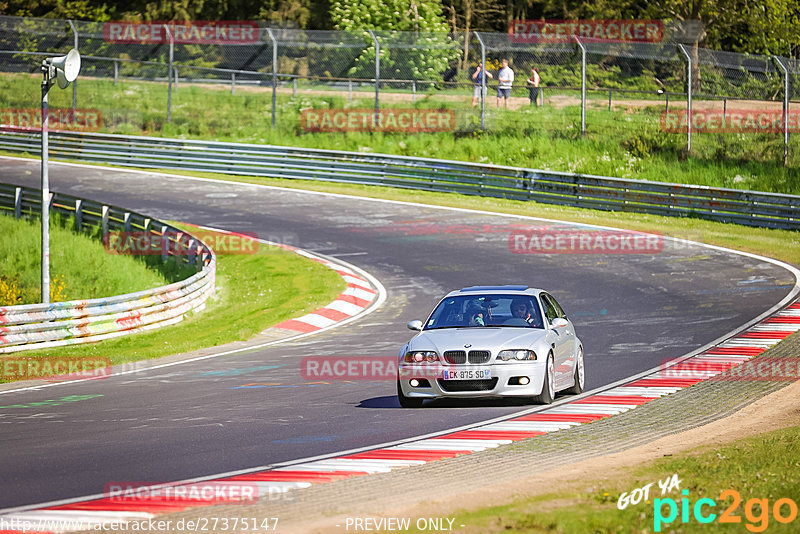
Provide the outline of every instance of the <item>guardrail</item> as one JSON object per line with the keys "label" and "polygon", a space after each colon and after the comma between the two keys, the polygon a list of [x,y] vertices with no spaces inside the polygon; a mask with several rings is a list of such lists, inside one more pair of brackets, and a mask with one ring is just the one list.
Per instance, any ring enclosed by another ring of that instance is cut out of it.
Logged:
{"label": "guardrail", "polygon": [[[135,232],[137,236],[148,235],[153,254],[160,254],[164,262],[170,257],[196,266],[198,271],[188,279],[153,289],[105,298],[50,303],[0,307],[0,353],[4,353],[97,341],[177,323],[191,312],[202,310],[215,288],[216,259],[212,250],[186,232],[138,213],[59,193],[50,193],[50,211],[71,218],[77,231],[87,226],[100,227],[104,237],[111,231]],[[41,211],[41,191],[0,183],[0,212],[19,218],[26,215],[37,216]]]}
{"label": "guardrail", "polygon": [[[605,210],[647,213],[670,216],[685,216],[771,228],[800,229],[800,196],[616,178],[530,169],[411,157],[271,146],[90,133],[59,132],[50,134],[50,154],[54,157],[140,168],[178,169],[229,174],[354,183],[535,201],[544,203]],[[6,127],[0,137],[0,150],[19,153],[39,154],[40,140],[38,132]]]}

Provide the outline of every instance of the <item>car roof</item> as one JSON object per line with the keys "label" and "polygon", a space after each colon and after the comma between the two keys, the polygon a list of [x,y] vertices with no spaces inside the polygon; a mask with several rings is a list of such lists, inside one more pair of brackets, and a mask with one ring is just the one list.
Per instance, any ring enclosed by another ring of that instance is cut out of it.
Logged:
{"label": "car roof", "polygon": [[492,286],[471,286],[450,292],[447,296],[448,297],[463,295],[482,294],[508,294],[531,295],[537,295],[543,290],[523,285],[496,285]]}

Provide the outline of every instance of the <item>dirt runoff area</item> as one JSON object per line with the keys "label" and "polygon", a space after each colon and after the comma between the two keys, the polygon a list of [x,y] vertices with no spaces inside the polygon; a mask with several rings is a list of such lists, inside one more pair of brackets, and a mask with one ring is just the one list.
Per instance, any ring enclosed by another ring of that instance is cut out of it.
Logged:
{"label": "dirt runoff area", "polygon": [[[711,423],[620,452],[586,460],[509,483],[494,485],[481,484],[480,489],[472,489],[466,484],[462,493],[448,495],[447,499],[437,499],[436,485],[431,483],[431,492],[421,495],[417,502],[409,502],[407,494],[402,497],[407,506],[397,506],[397,498],[373,502],[362,508],[354,505],[348,515],[309,518],[305,521],[280,524],[283,532],[319,534],[333,532],[345,532],[346,518],[361,517],[385,518],[394,517],[431,518],[453,516],[457,511],[508,504],[514,501],[551,493],[555,487],[562,491],[582,491],[591,486],[596,488],[598,483],[627,477],[624,471],[669,455],[675,455],[699,448],[716,448],[744,438],[791,426],[800,425],[800,381],[789,386],[766,396],[729,416]],[[392,500],[395,505],[386,505]],[[472,531],[467,527],[461,531]]]}

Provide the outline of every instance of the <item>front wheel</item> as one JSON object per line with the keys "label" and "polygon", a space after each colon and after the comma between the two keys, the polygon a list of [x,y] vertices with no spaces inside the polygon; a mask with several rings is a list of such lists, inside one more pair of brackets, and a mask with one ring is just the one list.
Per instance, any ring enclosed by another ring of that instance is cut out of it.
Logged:
{"label": "front wheel", "polygon": [[548,354],[548,355],[543,384],[542,391],[539,395],[533,397],[533,402],[537,404],[551,404],[553,401],[555,396],[554,373],[554,368],[553,353]]}
{"label": "front wheel", "polygon": [[409,397],[405,396],[401,388],[400,382],[398,379],[397,384],[397,395],[399,402],[400,406],[404,408],[418,408],[422,406],[423,400],[422,398],[417,398]]}
{"label": "front wheel", "polygon": [[570,388],[566,390],[566,393],[576,395],[581,393],[584,391],[585,379],[585,367],[582,347],[579,347],[576,357],[574,368],[574,385]]}

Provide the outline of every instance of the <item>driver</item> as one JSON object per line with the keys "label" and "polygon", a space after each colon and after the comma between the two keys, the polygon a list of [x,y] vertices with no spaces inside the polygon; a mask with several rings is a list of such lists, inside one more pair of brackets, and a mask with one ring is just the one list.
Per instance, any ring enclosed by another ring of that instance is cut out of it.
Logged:
{"label": "driver", "polygon": [[514,298],[511,303],[510,306],[512,317],[525,320],[529,324],[534,322],[534,318],[532,317],[530,305],[528,300],[523,298]]}

